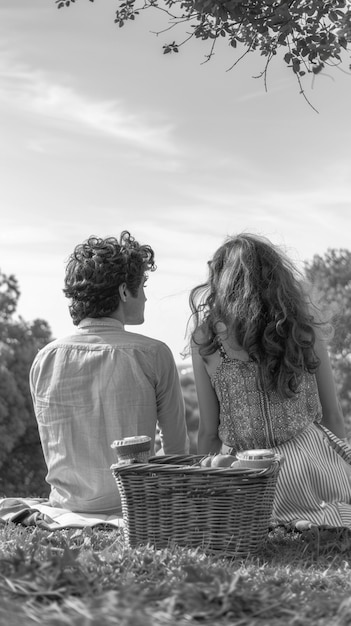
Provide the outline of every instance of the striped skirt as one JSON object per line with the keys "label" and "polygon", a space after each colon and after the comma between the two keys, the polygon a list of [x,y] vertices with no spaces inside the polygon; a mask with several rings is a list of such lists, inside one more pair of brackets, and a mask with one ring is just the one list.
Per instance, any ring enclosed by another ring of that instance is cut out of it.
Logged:
{"label": "striped skirt", "polygon": [[272,449],[284,457],[277,483],[272,519],[272,523],[297,526],[312,525],[334,527],[351,527],[351,447],[320,425],[312,424],[301,433],[293,439]]}

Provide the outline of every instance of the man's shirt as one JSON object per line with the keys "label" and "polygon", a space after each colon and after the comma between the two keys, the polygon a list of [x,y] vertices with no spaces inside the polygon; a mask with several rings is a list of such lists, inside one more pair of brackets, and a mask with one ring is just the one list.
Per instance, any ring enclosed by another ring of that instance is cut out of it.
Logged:
{"label": "man's shirt", "polygon": [[120,512],[120,496],[109,466],[117,460],[111,444],[114,440],[136,435],[148,435],[151,439],[151,454],[154,450],[156,425],[160,430],[164,454],[182,454],[188,452],[189,446],[185,423],[184,402],[174,358],[168,346],[161,341],[138,334],[125,331],[121,322],[112,318],[86,318],[79,325],[73,335],[50,343],[37,353],[30,372],[30,386],[44,455],[48,470],[46,480],[51,486],[50,501],[52,505],[67,508],[73,511],[113,513]]}

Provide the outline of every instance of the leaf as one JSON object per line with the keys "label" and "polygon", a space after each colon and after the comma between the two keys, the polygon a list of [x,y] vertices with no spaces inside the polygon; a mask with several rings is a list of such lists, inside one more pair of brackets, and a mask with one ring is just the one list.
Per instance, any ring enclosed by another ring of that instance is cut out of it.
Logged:
{"label": "leaf", "polygon": [[330,11],[328,16],[331,21],[333,22],[337,22],[339,21],[339,17],[337,13],[334,11]]}
{"label": "leaf", "polygon": [[294,58],[292,62],[292,66],[293,70],[294,73],[298,73],[300,69],[300,60],[296,58]]}
{"label": "leaf", "polygon": [[312,70],[313,73],[316,74],[320,73],[323,68],[324,68],[324,64],[322,63],[321,63],[318,65],[313,67]]}

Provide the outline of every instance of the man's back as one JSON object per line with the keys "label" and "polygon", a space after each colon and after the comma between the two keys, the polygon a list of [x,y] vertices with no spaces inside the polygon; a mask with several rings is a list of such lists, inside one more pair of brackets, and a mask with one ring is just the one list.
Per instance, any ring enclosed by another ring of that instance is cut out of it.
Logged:
{"label": "man's back", "polygon": [[47,480],[52,486],[50,500],[53,505],[83,512],[119,512],[120,498],[109,466],[116,460],[110,445],[116,439],[136,435],[147,435],[151,437],[151,451],[154,445],[156,425],[160,426],[165,454],[184,453],[188,447],[184,416],[184,404],[177,371],[172,354],[164,343],[135,333],[126,332],[122,323],[115,319],[107,318],[86,318],[81,322],[75,334],[62,340],[56,340],[39,352],[32,366],[30,380],[34,405],[45,458],[48,466]]}

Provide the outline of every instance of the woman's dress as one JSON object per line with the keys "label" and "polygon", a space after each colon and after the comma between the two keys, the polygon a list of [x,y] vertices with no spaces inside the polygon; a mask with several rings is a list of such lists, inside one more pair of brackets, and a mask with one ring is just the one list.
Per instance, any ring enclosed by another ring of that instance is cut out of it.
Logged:
{"label": "woman's dress", "polygon": [[233,453],[247,449],[268,448],[284,457],[278,477],[272,516],[272,524],[297,525],[302,522],[320,526],[339,527],[351,527],[351,447],[320,425],[322,413],[315,376],[305,372],[297,393],[293,398],[281,399],[277,392],[265,392],[260,385],[256,361],[229,358],[223,347],[219,342],[221,361],[211,380],[219,401],[220,413],[219,437],[223,444],[223,451],[231,449]]}

